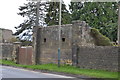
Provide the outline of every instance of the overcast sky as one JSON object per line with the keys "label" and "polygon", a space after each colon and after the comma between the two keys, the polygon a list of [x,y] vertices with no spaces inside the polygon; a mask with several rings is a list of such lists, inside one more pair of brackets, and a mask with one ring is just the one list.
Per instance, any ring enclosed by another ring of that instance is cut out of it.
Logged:
{"label": "overcast sky", "polygon": [[[18,10],[19,6],[21,6],[28,1],[24,0],[1,0],[0,3],[0,11],[1,9],[0,14],[0,28],[11,29],[14,33],[16,31],[14,27],[19,25],[19,24],[23,22],[24,18],[19,15],[16,14],[20,11]],[[64,0],[65,3],[68,4],[70,0]]]}

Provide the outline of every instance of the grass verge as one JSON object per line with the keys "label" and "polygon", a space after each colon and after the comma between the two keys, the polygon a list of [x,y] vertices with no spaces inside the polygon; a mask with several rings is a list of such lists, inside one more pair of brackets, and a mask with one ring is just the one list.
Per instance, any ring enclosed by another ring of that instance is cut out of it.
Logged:
{"label": "grass verge", "polygon": [[46,70],[58,72],[70,73],[71,74],[83,75],[97,78],[118,78],[118,72],[114,72],[102,70],[98,70],[88,69],[81,69],[76,67],[64,65],[62,65],[59,67],[55,64],[49,64],[35,65],[25,65],[17,64],[11,61],[4,60],[0,60],[0,64],[3,64],[13,66],[25,68],[31,69],[42,70]]}

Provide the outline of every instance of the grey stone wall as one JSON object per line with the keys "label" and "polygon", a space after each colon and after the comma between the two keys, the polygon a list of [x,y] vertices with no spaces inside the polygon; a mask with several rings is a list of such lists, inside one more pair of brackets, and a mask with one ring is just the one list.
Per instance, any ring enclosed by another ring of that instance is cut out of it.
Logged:
{"label": "grey stone wall", "polygon": [[13,48],[13,44],[9,43],[1,43],[0,46],[1,47],[0,51],[1,49],[0,56],[2,56],[2,59],[6,59],[11,60],[12,58]]}
{"label": "grey stone wall", "polygon": [[[62,27],[61,34],[61,56],[60,54],[61,60],[61,64],[69,64],[80,67],[80,68],[93,69],[100,69],[105,70],[118,71],[118,54],[120,49],[118,47],[104,46],[106,47],[99,46],[95,46],[93,41],[94,41],[90,34],[90,27],[83,21],[75,21],[71,24],[68,24],[60,26]],[[33,54],[33,61],[34,59],[35,63],[40,64],[53,63],[57,64],[58,56],[59,38],[59,26],[55,25],[54,26],[50,26],[42,28],[39,28],[37,31],[37,33],[34,39],[36,39],[34,42],[34,52],[37,52]]]}
{"label": "grey stone wall", "polygon": [[2,59],[2,47],[0,42],[0,59]]}
{"label": "grey stone wall", "polygon": [[14,37],[13,36],[12,34],[13,34],[12,30],[4,29],[0,28],[0,43],[8,43],[12,41],[10,40]]}
{"label": "grey stone wall", "polygon": [[77,20],[79,21],[73,21],[72,24],[72,45],[85,46],[94,46],[94,42],[92,36],[90,34],[90,30],[91,32],[90,25],[89,27],[87,23],[84,22],[86,21],[81,21]]}
{"label": "grey stone wall", "polygon": [[118,56],[119,58],[118,54],[120,54],[119,49],[120,51],[120,48],[118,47],[112,47],[108,46],[104,47],[100,46],[90,47],[80,46],[82,47],[78,47],[77,51],[78,50],[77,54],[78,52],[78,62],[77,66],[81,67],[79,68],[92,69],[96,69],[107,70],[114,71],[118,71],[118,62],[119,64],[118,59],[119,59]]}
{"label": "grey stone wall", "polygon": [[[51,27],[46,27],[42,29],[40,29],[40,33],[41,33],[39,37],[40,37],[40,45],[38,46],[39,48],[38,47],[39,51],[39,60],[41,61],[38,61],[42,64],[49,63],[57,63],[58,57],[58,52],[59,40],[59,36],[58,32],[59,26],[49,26]],[[66,61],[72,60],[72,56],[71,43],[72,35],[71,37],[72,32],[69,31],[73,31],[71,29],[71,25],[67,24],[69,25],[62,25],[61,36],[61,56],[60,54],[61,58],[61,62],[62,64],[66,64],[68,62]]]}
{"label": "grey stone wall", "polygon": [[0,42],[1,44],[3,40],[2,35],[2,30],[0,28]]}
{"label": "grey stone wall", "polygon": [[[76,45],[87,46],[94,46],[93,40],[89,33],[90,31],[90,27],[83,21],[73,21],[73,23],[71,24],[62,25],[61,32],[61,61],[62,64],[72,64],[72,46]],[[36,52],[34,56],[33,54],[33,60],[37,59],[36,60],[36,61],[38,64],[53,63],[57,63],[58,55],[59,39],[59,27],[58,25],[54,25],[52,26],[45,27],[43,28],[39,28],[37,31],[37,35],[33,37],[35,38],[33,39],[36,39],[36,41],[34,41],[34,52]],[[36,34],[35,32],[34,35]]]}

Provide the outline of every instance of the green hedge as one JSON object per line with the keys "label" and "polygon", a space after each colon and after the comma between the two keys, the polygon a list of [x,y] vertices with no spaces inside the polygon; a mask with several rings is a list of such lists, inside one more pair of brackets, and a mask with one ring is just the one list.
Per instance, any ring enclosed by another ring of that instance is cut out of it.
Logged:
{"label": "green hedge", "polygon": [[95,45],[100,46],[113,46],[113,45],[108,37],[107,37],[100,33],[98,29],[92,28],[91,29],[91,34],[94,39]]}

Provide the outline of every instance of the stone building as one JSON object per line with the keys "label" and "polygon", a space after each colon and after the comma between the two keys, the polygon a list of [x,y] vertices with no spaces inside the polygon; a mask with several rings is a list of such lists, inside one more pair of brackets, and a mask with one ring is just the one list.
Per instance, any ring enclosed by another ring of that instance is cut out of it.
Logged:
{"label": "stone building", "polygon": [[12,38],[13,38],[13,37],[12,33],[13,34],[12,30],[11,30],[0,28],[0,59],[10,59],[12,54],[13,48],[13,44],[10,43]]}
{"label": "stone building", "polygon": [[[92,29],[83,21],[73,21],[72,24],[68,24],[60,26],[62,27],[61,32],[61,46],[60,63],[63,64],[68,64],[76,66],[81,68],[90,69],[111,70],[109,71],[118,71],[118,56],[120,52],[120,47],[110,46],[97,46],[95,43],[95,39],[91,34]],[[59,39],[59,26],[57,25],[53,25],[55,26],[50,26],[42,28],[36,27],[35,28],[33,36],[34,44],[34,49],[32,57],[32,63],[35,64],[45,64],[52,63],[57,64],[58,62],[58,57]]]}
{"label": "stone building", "polygon": [[0,28],[0,43],[9,43],[11,39],[13,37],[12,33],[13,34],[12,30],[4,29]]}
{"label": "stone building", "polygon": [[[73,23],[71,24],[62,25],[61,28],[62,26],[61,33],[61,63],[65,64],[69,61],[70,62],[72,61],[72,57],[75,56],[71,53],[73,53],[72,48],[76,48],[73,46],[93,46],[94,44],[93,39],[90,35],[90,27],[83,21],[73,21]],[[58,56],[57,52],[58,54],[59,40],[59,26],[57,25],[53,25],[55,26],[50,26],[42,28],[38,28],[37,34],[38,35],[33,38],[37,37],[35,38],[37,38],[35,43],[34,44],[34,48],[35,54],[33,58],[33,60],[37,62],[38,64],[41,63],[39,64],[46,63],[57,63]]]}

